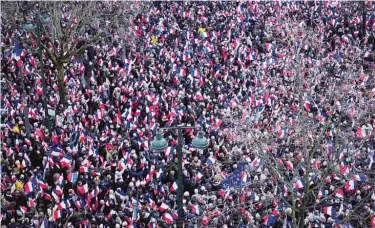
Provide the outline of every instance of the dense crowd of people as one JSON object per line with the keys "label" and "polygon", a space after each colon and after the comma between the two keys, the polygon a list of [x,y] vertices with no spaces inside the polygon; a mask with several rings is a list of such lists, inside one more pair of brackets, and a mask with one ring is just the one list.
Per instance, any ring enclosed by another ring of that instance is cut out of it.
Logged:
{"label": "dense crowd of people", "polygon": [[[128,42],[115,33],[112,37],[88,48],[82,56],[76,56],[65,66],[66,104],[59,104],[58,77],[51,61],[45,55],[44,62],[47,87],[44,92],[36,56],[20,48],[6,53],[2,47],[1,140],[1,224],[10,227],[166,227],[177,224],[177,133],[171,130],[160,131],[170,144],[161,154],[150,150],[150,145],[159,127],[183,125],[196,127],[185,131],[183,148],[184,220],[186,226],[237,227],[291,227],[302,217],[302,227],[375,227],[374,160],[375,115],[373,111],[375,91],[374,86],[375,2],[325,2],[319,1],[225,2],[148,2],[145,9],[136,16],[130,25],[135,37]],[[5,18],[2,22],[2,46],[22,46],[16,38],[26,32],[8,25]],[[200,130],[210,140],[207,150],[197,150],[190,145]],[[45,92],[48,98],[48,108],[55,111],[54,117],[46,117],[42,99]],[[243,138],[235,129],[248,125],[252,136]],[[320,145],[318,150],[312,145],[309,161],[303,152],[307,144]],[[306,190],[318,187],[317,194],[305,196]],[[315,133],[322,131],[328,122],[327,132],[319,139]],[[301,139],[300,131],[309,134]],[[48,128],[45,118],[51,119]],[[314,124],[306,127],[303,122]],[[294,208],[306,208],[303,212]]]}

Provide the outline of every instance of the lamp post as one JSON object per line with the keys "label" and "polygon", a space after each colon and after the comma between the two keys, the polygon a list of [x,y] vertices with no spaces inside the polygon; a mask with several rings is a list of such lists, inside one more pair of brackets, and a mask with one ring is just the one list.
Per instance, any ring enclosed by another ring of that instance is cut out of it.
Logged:
{"label": "lamp post", "polygon": [[[187,126],[177,126],[175,127],[165,127],[159,129],[166,130],[178,130],[178,143],[177,147],[178,159],[178,190],[177,194],[178,214],[178,218],[177,227],[182,228],[183,226],[183,219],[184,215],[182,198],[183,190],[182,164],[182,148],[183,144],[182,135],[182,129],[192,129],[197,127]],[[158,152],[164,151],[168,146],[168,142],[164,139],[160,133],[157,133],[155,138],[151,144],[151,150]],[[197,136],[192,142],[193,147],[203,150],[203,149],[207,148],[208,144],[209,144],[208,140],[204,137],[204,133],[200,131]]]}
{"label": "lamp post", "polygon": [[[43,13],[43,17],[40,12],[36,14],[37,21],[36,19],[37,29],[37,37],[38,49],[40,69],[40,74],[42,78],[43,96],[42,98],[43,106],[45,114],[45,125],[49,132],[50,134],[50,125],[48,117],[47,97],[46,92],[47,92],[46,87],[46,81],[44,73],[44,67],[42,51],[43,49],[41,43],[41,24],[44,25],[48,24],[50,20],[50,17],[44,14]],[[23,29],[27,32],[33,32],[35,28],[35,26],[29,21],[25,21],[27,22],[23,25]]]}

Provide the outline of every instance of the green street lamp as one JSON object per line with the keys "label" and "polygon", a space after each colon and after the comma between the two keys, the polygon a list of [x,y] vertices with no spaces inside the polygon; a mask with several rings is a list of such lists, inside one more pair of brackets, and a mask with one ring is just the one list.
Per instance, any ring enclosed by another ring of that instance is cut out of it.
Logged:
{"label": "green street lamp", "polygon": [[204,134],[201,130],[199,133],[198,131],[198,136],[194,139],[193,139],[192,143],[193,147],[199,149],[203,150],[208,147],[209,142],[204,136]]}
{"label": "green street lamp", "polygon": [[[182,228],[183,226],[183,219],[184,215],[182,199],[183,189],[182,165],[182,148],[183,144],[182,135],[182,129],[192,129],[197,127],[185,126],[177,126],[175,127],[165,127],[160,129],[165,130],[163,129],[172,130],[178,130],[178,142],[177,146],[178,160],[178,190],[177,194],[178,214],[178,218],[177,227]],[[157,133],[155,139],[151,143],[151,150],[158,152],[164,151],[168,146],[168,142],[162,137],[160,133]],[[192,142],[193,147],[198,149],[203,150],[208,147],[209,141],[204,137],[204,133],[200,131],[197,136]]]}
{"label": "green street lamp", "polygon": [[160,133],[157,133],[156,135],[156,139],[153,140],[151,144],[151,150],[158,152],[161,152],[165,150],[168,146],[168,142],[164,139]]}
{"label": "green street lamp", "polygon": [[50,20],[50,17],[48,16],[41,16],[40,19],[40,23],[44,25],[45,25],[49,24]]}
{"label": "green street lamp", "polygon": [[27,31],[25,32],[30,32],[34,31],[35,27],[31,22],[27,21],[23,26],[23,30]]}
{"label": "green street lamp", "polygon": [[126,19],[126,17],[124,13],[120,14],[118,18],[121,23],[125,23]]}

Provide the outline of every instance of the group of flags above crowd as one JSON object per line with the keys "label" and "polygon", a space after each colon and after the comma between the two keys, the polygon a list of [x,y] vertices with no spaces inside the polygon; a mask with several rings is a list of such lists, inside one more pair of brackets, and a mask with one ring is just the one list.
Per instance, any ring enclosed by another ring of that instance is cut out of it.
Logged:
{"label": "group of flags above crowd", "polygon": [[[59,105],[58,78],[48,55],[44,55],[47,90],[43,90],[38,61],[15,37],[16,31],[2,30],[2,46],[11,45],[14,49],[2,56],[3,70],[9,86],[1,95],[6,112],[1,115],[6,124],[2,137],[2,188],[5,200],[16,204],[2,211],[1,220],[10,226],[27,218],[37,227],[60,226],[64,224],[71,227],[96,225],[100,227],[153,227],[176,224],[178,217],[176,199],[178,189],[176,169],[177,137],[173,131],[161,130],[168,141],[168,147],[161,153],[151,152],[150,145],[159,127],[183,124],[198,127],[183,133],[187,145],[183,148],[184,210],[186,223],[217,226],[270,227],[281,221],[286,211],[285,226],[292,227],[296,221],[290,218],[291,200],[296,197],[297,207],[302,207],[306,191],[314,189],[316,200],[314,210],[306,209],[306,226],[326,226],[356,227],[344,220],[356,207],[369,217],[371,226],[375,226],[375,196],[370,173],[374,168],[374,132],[375,122],[371,113],[360,114],[364,104],[369,110],[375,94],[372,75],[364,70],[364,65],[352,67],[357,78],[346,80],[355,83],[340,96],[353,96],[346,101],[338,96],[327,100],[324,96],[344,89],[342,83],[328,75],[327,64],[334,64],[337,79],[350,71],[344,68],[353,54],[374,69],[371,45],[375,23],[374,3],[367,3],[366,34],[362,34],[362,14],[350,8],[359,3],[301,2],[276,2],[166,2],[150,3],[146,11],[137,16],[133,23],[135,43],[113,42],[120,37],[114,34],[111,41],[90,47],[82,57],[74,56],[64,70],[63,80],[67,90],[67,105]],[[329,124],[319,139],[314,133],[314,128],[331,122],[337,110],[346,112],[353,131],[345,137],[353,141],[348,150],[338,144],[337,139],[346,131],[338,124]],[[45,92],[48,98],[48,108],[57,109],[50,135],[44,125],[45,113],[41,98]],[[203,152],[192,148],[190,142],[197,134],[202,129],[210,141],[209,147]],[[320,149],[308,161],[299,146],[305,144],[322,144]],[[295,83],[303,77],[295,70],[300,57],[304,76],[301,86],[306,93],[301,95]],[[237,125],[250,127],[256,136],[243,138]],[[314,124],[305,131],[300,113],[307,113],[305,122]],[[26,135],[24,110],[33,133]],[[355,120],[363,115],[369,116],[365,123]],[[263,140],[264,152],[258,148],[257,140]],[[335,29],[339,27],[345,30],[345,35]],[[301,132],[307,132],[306,139],[300,137]],[[230,111],[231,122],[224,115]],[[302,55],[293,52],[300,47]],[[35,216],[36,212],[44,213],[42,217]],[[80,218],[69,219],[78,213]],[[362,42],[362,47],[356,46],[356,42]],[[26,90],[20,87],[21,80]],[[345,20],[343,12],[349,15]],[[238,202],[238,208],[231,207]]]}

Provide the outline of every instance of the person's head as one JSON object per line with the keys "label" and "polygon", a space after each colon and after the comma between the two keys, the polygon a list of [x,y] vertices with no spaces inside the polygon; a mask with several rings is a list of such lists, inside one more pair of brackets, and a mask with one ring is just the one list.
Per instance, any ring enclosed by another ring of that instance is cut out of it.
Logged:
{"label": "person's head", "polygon": [[285,220],[286,218],[286,213],[284,212],[280,212],[280,218],[281,220]]}

